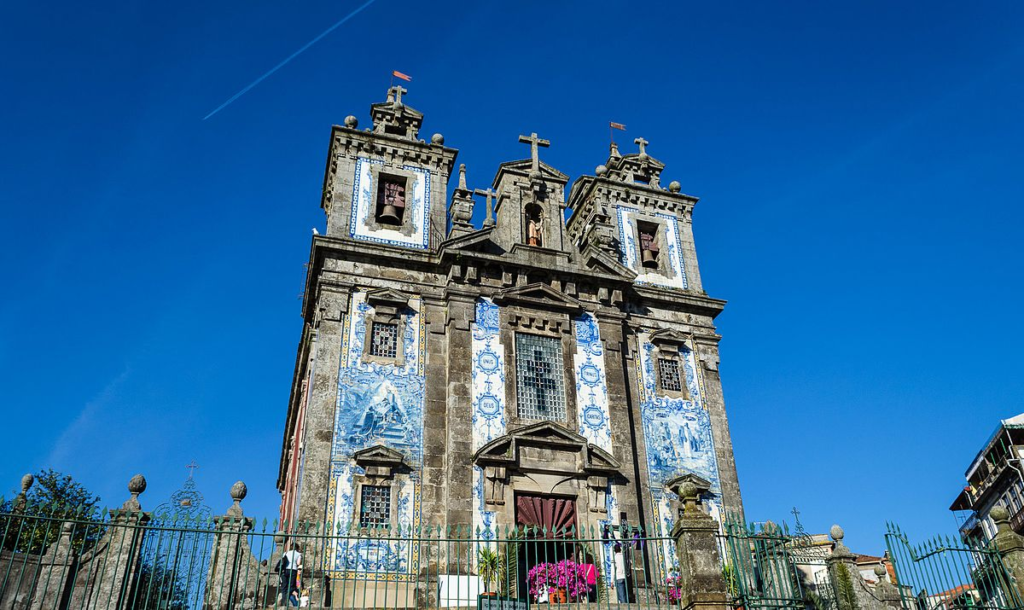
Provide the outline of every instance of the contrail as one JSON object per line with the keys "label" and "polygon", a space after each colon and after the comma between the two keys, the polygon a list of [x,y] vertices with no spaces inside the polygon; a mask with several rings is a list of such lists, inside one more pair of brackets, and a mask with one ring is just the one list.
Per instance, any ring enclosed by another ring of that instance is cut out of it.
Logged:
{"label": "contrail", "polygon": [[303,52],[366,8],[377,0],[369,0],[363,4],[297,50],[281,62],[235,94],[203,118],[204,121],[211,117],[243,95]]}

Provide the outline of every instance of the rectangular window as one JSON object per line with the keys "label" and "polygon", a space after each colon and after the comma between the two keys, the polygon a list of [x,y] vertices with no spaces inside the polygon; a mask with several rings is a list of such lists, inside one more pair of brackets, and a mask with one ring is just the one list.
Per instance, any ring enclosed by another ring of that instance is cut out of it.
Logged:
{"label": "rectangular window", "polygon": [[359,525],[363,528],[375,528],[388,527],[390,523],[391,491],[389,486],[363,485],[361,489],[360,500]]}
{"label": "rectangular window", "polygon": [[559,338],[516,333],[516,363],[518,416],[523,419],[563,421],[567,419],[564,379],[564,365],[561,341]]}
{"label": "rectangular window", "polygon": [[397,358],[398,324],[394,323],[385,323],[373,321],[371,328],[370,349],[369,351],[370,355],[384,358]]}
{"label": "rectangular window", "polygon": [[661,389],[671,391],[682,391],[683,387],[678,360],[662,358],[658,358],[659,374]]}

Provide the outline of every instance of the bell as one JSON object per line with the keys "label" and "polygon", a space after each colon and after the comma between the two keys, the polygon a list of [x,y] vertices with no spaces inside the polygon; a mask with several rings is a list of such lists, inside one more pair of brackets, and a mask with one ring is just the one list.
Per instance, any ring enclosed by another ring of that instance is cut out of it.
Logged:
{"label": "bell", "polygon": [[378,219],[379,222],[389,224],[401,224],[401,220],[398,215],[396,206],[389,203],[384,205]]}
{"label": "bell", "polygon": [[649,268],[658,268],[658,263],[655,254],[649,249],[644,249],[642,252],[642,266]]}

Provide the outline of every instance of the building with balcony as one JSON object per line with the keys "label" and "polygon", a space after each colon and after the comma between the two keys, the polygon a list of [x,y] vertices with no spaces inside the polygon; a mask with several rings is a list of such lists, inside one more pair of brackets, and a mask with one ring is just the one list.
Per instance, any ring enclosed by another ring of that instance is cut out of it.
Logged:
{"label": "building with balcony", "polygon": [[995,523],[989,515],[993,507],[1002,505],[1011,514],[1011,525],[1017,533],[1024,532],[1024,465],[1020,459],[1024,450],[1024,413],[1002,421],[972,462],[965,474],[966,483],[950,507],[961,521],[960,534],[965,541],[983,542],[991,539],[996,533]]}

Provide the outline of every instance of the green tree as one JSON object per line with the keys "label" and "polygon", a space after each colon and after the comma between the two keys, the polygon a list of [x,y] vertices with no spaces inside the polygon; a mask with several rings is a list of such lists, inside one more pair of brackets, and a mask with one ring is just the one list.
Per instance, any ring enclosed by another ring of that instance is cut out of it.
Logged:
{"label": "green tree", "polygon": [[100,498],[69,476],[48,468],[35,475],[35,482],[26,495],[23,506],[18,499],[4,502],[0,507],[0,529],[3,533],[2,549],[24,552],[41,553],[59,537],[66,523],[71,527],[72,546],[77,553],[91,548],[106,531],[98,510]]}

